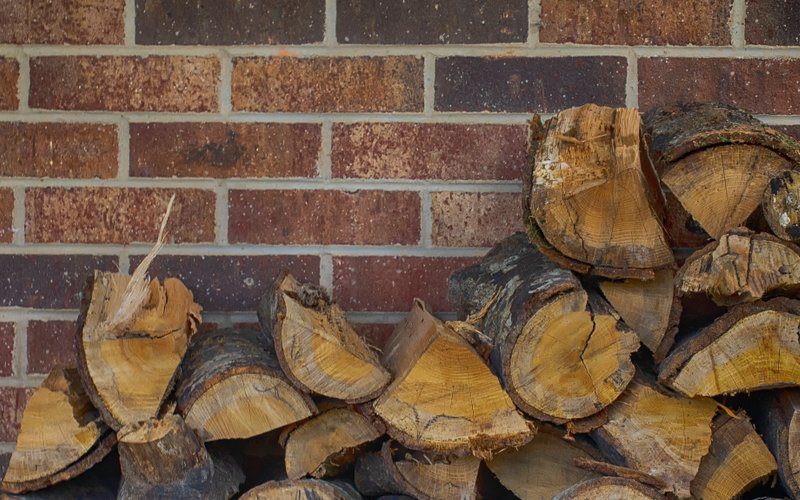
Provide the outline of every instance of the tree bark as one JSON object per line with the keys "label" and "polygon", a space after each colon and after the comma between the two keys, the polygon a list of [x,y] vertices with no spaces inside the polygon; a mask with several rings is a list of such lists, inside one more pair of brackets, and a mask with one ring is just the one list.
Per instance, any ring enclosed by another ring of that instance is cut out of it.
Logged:
{"label": "tree bark", "polygon": [[773,233],[780,238],[795,243],[800,242],[800,171],[786,171],[771,179],[764,193],[762,200],[762,209],[764,217]]}

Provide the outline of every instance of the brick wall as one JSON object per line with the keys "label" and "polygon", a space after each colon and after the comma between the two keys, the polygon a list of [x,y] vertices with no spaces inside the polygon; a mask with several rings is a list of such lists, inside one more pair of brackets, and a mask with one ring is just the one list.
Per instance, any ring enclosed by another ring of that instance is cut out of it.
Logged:
{"label": "brick wall", "polygon": [[267,282],[283,266],[330,289],[365,334],[379,344],[417,295],[442,312],[449,311],[444,289],[448,273],[480,256],[490,244],[520,226],[519,181],[525,142],[525,123],[531,112],[550,113],[589,101],[646,108],[683,99],[721,100],[747,108],[772,124],[800,134],[800,5],[794,0],[624,0],[618,2],[573,0],[257,0],[224,2],[205,0],[0,0],[0,442],[14,441],[17,422],[28,393],[55,362],[72,359],[74,326],[83,278],[94,268],[130,270],[148,249],[169,195],[178,194],[168,245],[153,267],[155,275],[178,274],[194,291],[213,325],[254,323],[254,307]]}

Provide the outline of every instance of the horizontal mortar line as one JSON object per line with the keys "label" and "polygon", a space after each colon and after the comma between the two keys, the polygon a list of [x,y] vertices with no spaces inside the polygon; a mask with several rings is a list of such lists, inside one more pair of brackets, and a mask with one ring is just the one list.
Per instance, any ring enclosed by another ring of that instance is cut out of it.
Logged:
{"label": "horizontal mortar line", "polygon": [[0,442],[0,453],[10,453],[14,451],[16,444],[13,442]]}
{"label": "horizontal mortar line", "polygon": [[759,120],[768,125],[800,125],[800,115],[765,115],[759,114],[754,116]]}
{"label": "horizontal mortar line", "polygon": [[46,376],[39,374],[28,374],[25,378],[9,377],[0,377],[0,387],[30,388],[38,387],[42,382]]}
{"label": "horizontal mortar line", "polygon": [[79,313],[78,309],[42,309],[22,307],[0,307],[0,322],[15,321],[75,321]]}

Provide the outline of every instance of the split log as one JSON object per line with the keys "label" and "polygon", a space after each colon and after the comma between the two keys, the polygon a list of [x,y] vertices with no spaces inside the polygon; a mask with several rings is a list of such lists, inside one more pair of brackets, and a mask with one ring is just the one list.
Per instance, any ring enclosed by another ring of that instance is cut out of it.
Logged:
{"label": "split log", "polygon": [[476,498],[476,485],[480,460],[474,457],[452,458],[432,463],[429,458],[419,453],[408,450],[392,451],[391,442],[386,442],[380,451],[360,456],[356,463],[355,474],[355,483],[358,490],[365,496],[376,496],[384,494],[400,494],[423,500],[467,500]]}
{"label": "split log", "polygon": [[800,326],[800,301],[779,297],[765,302],[755,302],[735,306],[709,326],[696,332],[675,349],[659,368],[659,381],[664,384],[690,397],[699,396],[709,396],[800,385],[800,344],[797,339]]}
{"label": "split log", "polygon": [[153,498],[182,498],[227,499],[237,493],[239,485],[244,481],[244,474],[233,461],[227,458],[213,459],[206,450],[200,437],[187,426],[179,415],[168,415],[161,419],[153,419],[123,428],[119,433],[119,449],[122,478],[118,499]]}
{"label": "split log", "polygon": [[142,305],[132,304],[129,289],[131,277],[127,275],[96,271],[84,291],[84,302],[79,322],[78,365],[87,394],[107,424],[115,430],[157,416],[167,395],[170,391],[190,338],[195,332],[200,319],[200,306],[194,302],[192,294],[179,279],[169,278],[161,285],[157,279],[150,282]]}
{"label": "split log", "polygon": [[111,450],[116,442],[116,437],[104,423],[84,392],[79,375],[74,368],[55,367],[31,397],[24,411],[16,446],[4,475],[0,489],[12,493],[22,493],[38,490],[75,477],[96,464]]}
{"label": "split log", "polygon": [[339,306],[333,303],[322,289],[312,285],[299,283],[291,274],[284,272],[277,279],[273,291],[267,293],[259,306],[259,319],[264,330],[271,333],[277,358],[290,380],[301,390],[354,403],[362,402],[376,398],[390,381],[390,375],[381,365],[377,355],[352,328]]}
{"label": "split log", "polygon": [[691,399],[671,396],[661,392],[655,383],[642,375],[637,375],[620,398],[608,408],[608,422],[590,434],[606,456],[614,463],[646,473],[669,485],[671,492],[681,497],[690,495],[690,483],[698,471],[702,457],[708,452],[712,437],[711,425],[717,406],[713,400],[705,398]]}
{"label": "split log", "polygon": [[800,389],[787,389],[779,391],[775,391],[759,401],[758,409],[756,413],[758,428],[763,435],[765,442],[777,461],[778,471],[781,483],[792,498],[800,500]]}
{"label": "split log", "polygon": [[246,492],[241,496],[241,500],[360,500],[361,496],[351,485],[341,481],[326,481],[318,479],[302,479],[297,480],[269,481]]}
{"label": "split log", "polygon": [[393,382],[374,403],[375,413],[385,421],[388,434],[407,447],[436,454],[446,454],[486,456],[497,450],[510,446],[521,446],[530,440],[534,430],[517,411],[513,403],[483,360],[464,339],[433,316],[422,301],[415,300],[411,311],[403,322],[398,325],[384,350],[383,363],[393,374]]}
{"label": "split log", "polygon": [[631,479],[615,477],[604,477],[587,480],[575,485],[553,497],[553,500],[596,500],[600,499],[617,500],[666,500],[666,497],[656,490]]}
{"label": "split log", "polygon": [[247,438],[282,427],[306,418],[316,413],[316,408],[308,396],[295,389],[284,376],[277,361],[266,345],[266,335],[255,331],[228,329],[221,329],[197,334],[193,337],[182,365],[182,375],[176,388],[177,412],[183,416],[189,426],[198,431],[205,441]]}
{"label": "split log", "polygon": [[576,466],[586,470],[591,471],[603,476],[616,477],[633,480],[647,486],[649,486],[660,491],[666,490],[667,486],[665,482],[646,473],[637,470],[600,461],[578,457],[573,460]]}
{"label": "split log", "polygon": [[785,171],[780,175],[771,179],[768,186],[764,191],[762,202],[762,210],[764,217],[773,233],[782,239],[795,242],[800,242],[800,171]]}
{"label": "split log", "polygon": [[285,457],[286,473],[289,479],[299,479],[307,475],[317,478],[338,475],[344,468],[353,463],[364,447],[381,436],[366,417],[346,408],[333,408],[301,424],[289,433],[285,448]]}
{"label": "split log", "polygon": [[650,138],[650,154],[662,182],[711,237],[718,239],[723,233],[742,224],[759,206],[765,188],[771,179],[785,171],[796,168],[800,158],[800,148],[796,142],[784,134],[768,128],[744,111],[726,105],[693,103],[654,109],[644,115],[644,123]]}
{"label": "split log", "polygon": [[701,461],[698,473],[690,485],[693,497],[707,500],[726,500],[732,498],[738,498],[757,484],[766,482],[776,470],[777,464],[764,442],[755,430],[744,412],[740,412],[737,416],[733,417],[727,414],[719,415],[714,419],[712,442],[709,452]]}
{"label": "split log", "polygon": [[450,299],[463,312],[471,316],[492,344],[491,363],[495,373],[499,374],[506,390],[520,409],[538,419],[559,423],[585,418],[597,413],[619,396],[633,376],[635,370],[629,356],[639,348],[638,338],[619,318],[598,294],[584,291],[578,279],[570,272],[555,265],[536,250],[521,232],[501,242],[478,263],[454,273],[450,279]]}
{"label": "split log", "polygon": [[542,252],[561,265],[581,273],[590,273],[612,278],[652,279],[656,269],[671,268],[673,256],[661,223],[665,203],[657,179],[647,154],[637,109],[611,108],[588,104],[562,111],[545,123],[541,139],[532,136],[532,142],[538,142],[533,163],[533,174],[524,178],[530,183],[523,189],[529,196],[532,232]]}

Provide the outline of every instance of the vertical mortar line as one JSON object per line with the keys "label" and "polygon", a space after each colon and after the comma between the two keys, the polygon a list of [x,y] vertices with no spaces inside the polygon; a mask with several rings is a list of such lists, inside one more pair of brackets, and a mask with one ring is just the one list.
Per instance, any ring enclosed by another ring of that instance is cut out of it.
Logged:
{"label": "vertical mortar line", "polygon": [[117,253],[119,264],[119,272],[125,274],[130,274],[131,271],[130,266],[131,263],[130,258],[130,253],[126,246],[126,248]]}
{"label": "vertical mortar line", "polygon": [[328,46],[334,46],[339,44],[336,38],[336,23],[337,11],[336,0],[325,0],[325,25],[323,45]]}
{"label": "vertical mortar line", "polygon": [[117,179],[124,180],[129,178],[130,168],[130,121],[125,117],[123,115],[117,124],[118,132],[118,153],[117,164],[118,170],[117,175]]}
{"label": "vertical mortar line", "polygon": [[12,375],[18,378],[26,378],[28,369],[27,338],[28,325],[29,321],[25,319],[14,322],[14,328],[15,332],[12,356]]}
{"label": "vertical mortar line", "polygon": [[432,247],[432,208],[431,193],[426,190],[419,193],[421,201],[420,216],[420,244],[424,247],[428,248]]}
{"label": "vertical mortar line", "polygon": [[746,8],[746,0],[733,0],[731,10],[729,25],[730,25],[731,45],[736,48],[744,47],[746,43],[745,36]]}
{"label": "vertical mortar line", "polygon": [[528,0],[528,30],[527,45],[532,46],[537,46],[540,42],[539,38],[540,36],[541,12],[541,0]]}
{"label": "vertical mortar line", "polygon": [[424,114],[427,116],[432,116],[434,111],[435,95],[435,67],[436,59],[433,54],[425,54],[424,59],[424,73],[423,71],[424,85],[423,91],[424,99]]}
{"label": "vertical mortar line", "polygon": [[135,45],[135,0],[126,0],[123,13],[124,19],[124,44],[127,46],[131,46]]}
{"label": "vertical mortar line", "polygon": [[636,53],[633,49],[629,49],[627,55],[626,89],[626,107],[633,108],[638,108],[638,62]]}
{"label": "vertical mortar line", "polygon": [[19,111],[29,111],[28,97],[30,88],[30,59],[27,53],[22,51],[18,58],[19,69],[18,88],[17,87],[19,106]]}
{"label": "vertical mortar line", "polygon": [[220,60],[220,86],[219,90],[220,112],[225,118],[229,115],[232,109],[232,73],[233,69],[232,58],[230,54],[227,50],[222,50],[219,56]]}
{"label": "vertical mortar line", "polygon": [[324,119],[321,125],[321,149],[318,160],[318,170],[317,174],[320,179],[332,179],[332,160],[331,156],[332,150],[332,133],[333,121],[329,119]]}
{"label": "vertical mortar line", "polygon": [[320,256],[320,264],[319,273],[320,287],[326,290],[333,299],[333,261],[331,253],[322,253]]}
{"label": "vertical mortar line", "polygon": [[12,211],[12,244],[21,245],[25,242],[25,187],[23,186],[16,186],[12,188],[14,200]]}
{"label": "vertical mortar line", "polygon": [[215,191],[216,195],[215,208],[215,242],[220,245],[228,245],[228,230],[229,216],[228,209],[229,207],[228,186],[225,181],[220,181],[219,185]]}

